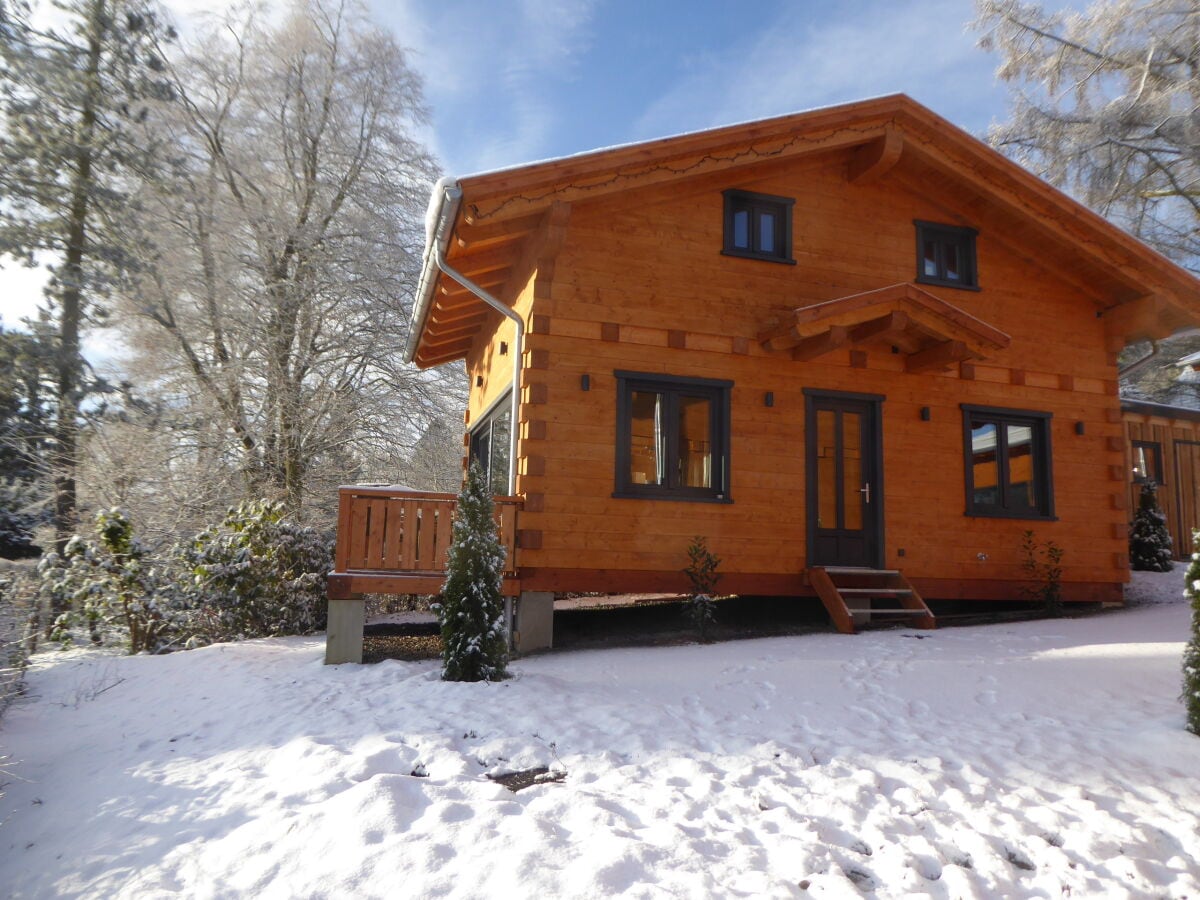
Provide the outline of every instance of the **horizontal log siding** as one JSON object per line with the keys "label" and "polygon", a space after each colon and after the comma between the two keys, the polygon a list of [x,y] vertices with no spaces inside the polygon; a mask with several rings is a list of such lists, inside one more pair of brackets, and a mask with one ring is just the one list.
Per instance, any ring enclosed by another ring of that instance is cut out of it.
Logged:
{"label": "horizontal log siding", "polygon": [[[955,215],[955,197],[924,197],[886,178],[867,188],[846,184],[843,159],[832,158],[791,175],[725,185],[795,198],[793,266],[721,256],[722,201],[719,187],[688,193],[686,184],[575,205],[549,294],[540,294],[532,312],[548,318],[549,331],[529,335],[527,347],[548,353],[549,367],[526,373],[527,383],[539,385],[547,402],[522,414],[543,422],[541,439],[525,441],[524,453],[544,461],[543,474],[521,478],[520,494],[544,494],[542,512],[523,511],[520,528],[541,531],[541,549],[522,551],[521,566],[539,569],[608,569],[676,572],[685,565],[687,543],[703,534],[727,573],[800,573],[805,565],[804,388],[882,393],[886,505],[885,562],[931,584],[1020,579],[1020,536],[1026,528],[1065,547],[1064,580],[1079,583],[1118,583],[1127,579],[1125,541],[1114,536],[1114,527],[1125,523],[1122,451],[1110,449],[1108,438],[1122,436],[1122,425],[1113,418],[1116,371],[1094,303],[1038,263],[1036,245],[1023,255],[1008,250],[1021,236],[994,240],[985,215]],[[807,364],[761,350],[755,336],[799,306],[914,279],[916,219],[977,226],[980,292],[931,287],[927,290],[1013,336],[1011,348],[977,365],[970,380],[957,372],[908,375],[901,356],[873,347],[857,369],[844,349]],[[730,504],[613,499],[616,368],[733,380]],[[1051,412],[1056,522],[964,517],[962,402]],[[670,331],[684,331],[684,350],[670,347]],[[601,340],[616,324],[620,340]],[[763,406],[766,391],[774,392],[774,406]],[[921,421],[920,408],[928,406],[932,420]]]}

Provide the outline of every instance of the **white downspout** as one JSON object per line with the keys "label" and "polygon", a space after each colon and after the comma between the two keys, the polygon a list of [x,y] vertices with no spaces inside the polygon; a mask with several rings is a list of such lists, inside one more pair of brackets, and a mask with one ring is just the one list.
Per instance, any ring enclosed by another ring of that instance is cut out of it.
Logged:
{"label": "white downspout", "polygon": [[[513,322],[515,328],[511,398],[509,467],[507,495],[515,495],[515,490],[519,443],[519,416],[524,327],[523,319],[518,313],[449,265],[445,259],[441,231],[447,219],[443,216],[430,242],[435,264],[440,271],[464,287],[475,296]],[[448,207],[455,211],[462,195],[461,189],[455,185],[443,184],[442,211]]]}

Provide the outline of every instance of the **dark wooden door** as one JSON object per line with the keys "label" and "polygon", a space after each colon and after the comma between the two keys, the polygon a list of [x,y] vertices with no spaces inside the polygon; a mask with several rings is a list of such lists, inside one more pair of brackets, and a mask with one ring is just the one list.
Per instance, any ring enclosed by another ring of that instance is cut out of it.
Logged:
{"label": "dark wooden door", "polygon": [[809,565],[881,567],[883,506],[880,416],[880,399],[856,395],[811,393],[806,404],[806,441],[808,556]]}

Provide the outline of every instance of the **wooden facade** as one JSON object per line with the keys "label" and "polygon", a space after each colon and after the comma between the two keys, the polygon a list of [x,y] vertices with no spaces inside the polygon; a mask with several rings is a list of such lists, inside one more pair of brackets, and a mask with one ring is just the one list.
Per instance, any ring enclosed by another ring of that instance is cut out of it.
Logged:
{"label": "wooden facade", "polygon": [[1122,405],[1127,439],[1127,469],[1130,510],[1136,510],[1143,481],[1152,480],[1159,484],[1158,495],[1159,504],[1166,516],[1176,559],[1187,559],[1193,551],[1193,534],[1200,529],[1200,410],[1135,401],[1124,401]]}
{"label": "wooden facade", "polygon": [[[409,353],[418,366],[462,362],[470,384],[467,432],[507,414],[515,353],[520,352],[517,416],[515,589],[523,591],[648,591],[685,589],[686,547],[699,534],[720,558],[723,592],[813,596],[808,570],[817,564],[900,570],[925,599],[1020,599],[1023,532],[1063,546],[1066,600],[1119,602],[1128,573],[1129,483],[1116,357],[1129,340],[1170,333],[1200,320],[1200,282],[907,97],[896,96],[476,176],[437,188],[431,212],[432,233]],[[758,217],[750,238],[739,232],[745,211]],[[485,297],[520,317],[524,334]]]}

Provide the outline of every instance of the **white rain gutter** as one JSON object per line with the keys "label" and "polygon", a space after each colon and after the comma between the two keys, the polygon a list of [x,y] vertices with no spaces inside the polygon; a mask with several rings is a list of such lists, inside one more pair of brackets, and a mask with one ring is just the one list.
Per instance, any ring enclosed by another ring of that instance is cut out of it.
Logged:
{"label": "white rain gutter", "polygon": [[473,295],[514,323],[515,333],[512,350],[513,362],[511,397],[509,465],[507,494],[514,495],[519,443],[519,418],[521,363],[523,352],[524,324],[522,317],[511,308],[449,265],[444,258],[462,198],[462,191],[455,178],[447,176],[439,180],[434,189],[426,219],[426,251],[406,351],[406,361],[414,361],[421,331],[432,308],[438,270],[467,289]]}

